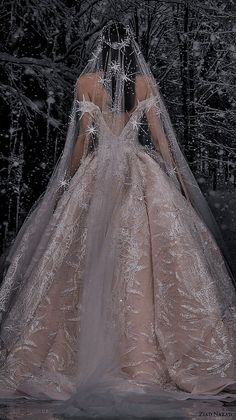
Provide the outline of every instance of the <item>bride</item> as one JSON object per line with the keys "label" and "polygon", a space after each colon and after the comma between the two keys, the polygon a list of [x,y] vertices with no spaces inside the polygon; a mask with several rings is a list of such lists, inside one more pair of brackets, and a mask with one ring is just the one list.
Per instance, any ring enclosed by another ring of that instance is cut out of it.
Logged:
{"label": "bride", "polygon": [[0,290],[1,332],[0,397],[66,400],[78,403],[84,395],[92,395],[92,391],[129,394],[159,395],[163,392],[178,398],[233,398],[236,387],[236,282],[230,267],[229,257],[218,227],[178,144],[167,112],[155,81],[129,28],[111,21],[103,29],[96,49],[76,84],[75,95],[65,147],[44,194],[37,202],[20,230],[7,258],[5,274]]}

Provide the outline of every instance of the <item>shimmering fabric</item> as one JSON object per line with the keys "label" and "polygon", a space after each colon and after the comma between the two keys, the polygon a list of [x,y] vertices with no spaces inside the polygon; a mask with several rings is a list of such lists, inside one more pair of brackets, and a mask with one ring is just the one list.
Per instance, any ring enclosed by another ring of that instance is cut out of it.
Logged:
{"label": "shimmering fabric", "polygon": [[[235,291],[229,277],[221,254],[212,235],[181,192],[174,178],[164,171],[162,157],[157,151],[151,155],[146,152],[145,147],[138,143],[133,121],[140,122],[143,112],[151,103],[152,99],[140,103],[127,124],[119,135],[120,144],[116,156],[118,164],[113,182],[115,194],[119,193],[119,199],[109,225],[111,236],[116,244],[115,269],[110,279],[112,290],[111,306],[115,328],[119,338],[118,354],[121,378],[133,384],[145,384],[181,394],[181,391],[197,394],[216,394],[231,384],[236,384],[236,304]],[[96,104],[78,101],[78,112],[88,112],[93,119],[101,143],[99,151],[95,150],[87,156],[77,171],[60,199],[44,235],[50,238],[46,251],[30,273],[30,279],[19,292],[3,322],[1,336],[3,342],[0,373],[0,397],[22,396],[44,398],[67,399],[76,389],[76,383],[80,370],[78,354],[80,347],[81,288],[83,284],[85,257],[90,251],[87,244],[88,214],[92,201],[98,162],[103,170],[104,185],[109,174],[112,143],[114,136]],[[4,292],[10,287],[12,275],[21,257],[20,248],[0,293],[0,300],[4,301]],[[13,339],[11,332],[16,326],[19,333],[17,339]],[[32,236],[32,230],[25,235],[25,241]],[[93,348],[94,356],[97,348]]]}

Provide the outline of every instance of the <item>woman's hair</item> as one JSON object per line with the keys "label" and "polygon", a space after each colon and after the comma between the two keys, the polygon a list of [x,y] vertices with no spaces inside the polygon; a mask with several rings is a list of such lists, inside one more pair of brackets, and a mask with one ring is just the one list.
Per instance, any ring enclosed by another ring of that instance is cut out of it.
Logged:
{"label": "woman's hair", "polygon": [[[112,22],[103,28],[102,35],[103,39],[102,46],[102,64],[105,77],[107,72],[109,63],[114,62],[121,61],[124,73],[128,75],[129,79],[124,82],[124,110],[129,112],[134,107],[135,95],[135,77],[137,70],[137,64],[135,58],[134,50],[131,42],[130,37],[129,29],[119,22]],[[113,73],[112,78],[112,105],[114,102],[116,87],[116,77]],[[122,48],[117,48],[117,43],[122,44]]]}

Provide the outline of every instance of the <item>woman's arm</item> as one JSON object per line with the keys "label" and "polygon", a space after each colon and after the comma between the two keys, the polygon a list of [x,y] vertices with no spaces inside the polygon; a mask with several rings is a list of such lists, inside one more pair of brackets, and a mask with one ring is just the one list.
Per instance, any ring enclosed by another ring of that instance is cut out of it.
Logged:
{"label": "woman's arm", "polygon": [[[73,177],[79,166],[83,153],[84,149],[84,145],[86,137],[86,131],[88,127],[91,122],[91,118],[89,114],[88,113],[84,113],[81,118],[80,121],[79,133],[73,149],[71,161],[68,175],[70,176],[68,177]],[[81,101],[84,99],[89,101],[90,100],[89,95],[87,91],[87,86],[86,81],[82,76],[78,81],[76,87],[76,96],[79,101]]]}
{"label": "woman's arm", "polygon": [[[67,170],[65,179],[68,181],[73,177],[77,170],[80,164],[81,159],[83,155],[86,136],[86,131],[88,126],[90,122],[90,116],[88,113],[84,113],[81,118],[80,121],[79,133],[74,146],[69,166]],[[86,87],[82,78],[78,80],[76,87],[76,98],[81,101],[85,98],[86,100],[90,100],[88,94],[86,91]],[[54,211],[56,208],[59,200],[63,194],[66,188],[67,183],[62,182],[58,189],[56,195],[55,200]]]}
{"label": "woman's arm", "polygon": [[78,136],[73,150],[72,155],[69,171],[69,177],[73,177],[78,168],[83,154],[86,135],[86,130],[89,124],[90,117],[87,113],[82,116],[82,117],[80,121],[79,135]]}
{"label": "woman's arm", "polygon": [[[163,158],[167,165],[173,167],[174,163],[172,157],[165,134],[160,117],[159,116],[155,104],[146,109],[145,113],[147,120],[151,136],[151,140],[156,148],[161,154]],[[140,100],[152,98],[156,94],[156,90],[154,87],[155,83],[151,78],[142,76],[137,79],[137,93]]]}
{"label": "woman's arm", "polygon": [[155,105],[145,112],[153,144],[156,146],[157,150],[159,150],[164,160],[168,164],[172,167],[174,166],[174,163],[164,131],[161,120],[156,111]]}

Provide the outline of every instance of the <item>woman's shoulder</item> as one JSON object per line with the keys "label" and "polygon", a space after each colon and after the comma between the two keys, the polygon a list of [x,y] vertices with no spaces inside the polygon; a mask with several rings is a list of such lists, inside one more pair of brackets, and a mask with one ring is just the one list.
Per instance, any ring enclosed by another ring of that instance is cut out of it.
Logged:
{"label": "woman's shoulder", "polygon": [[95,86],[98,82],[99,77],[101,77],[101,75],[97,73],[88,73],[80,75],[76,82],[76,88],[77,94],[89,94],[92,92],[93,92]]}
{"label": "woman's shoulder", "polygon": [[96,72],[92,73],[93,72],[89,73],[85,73],[80,75],[76,82],[76,84],[91,84],[91,81],[97,81],[101,75],[100,73]]}
{"label": "woman's shoulder", "polygon": [[97,75],[94,73],[88,73],[80,75],[76,82],[76,89],[77,97],[83,97],[83,96],[87,97],[92,89],[97,78]]}
{"label": "woman's shoulder", "polygon": [[151,94],[153,90],[152,85],[153,87],[153,82],[151,78],[149,76],[143,75],[142,76],[141,74],[136,76],[136,89],[137,97],[141,100],[148,98]]}
{"label": "woman's shoulder", "polygon": [[97,77],[95,73],[85,73],[87,74],[83,74],[79,76],[76,82],[76,86],[85,86],[90,84],[91,82],[92,81],[96,79]]}

